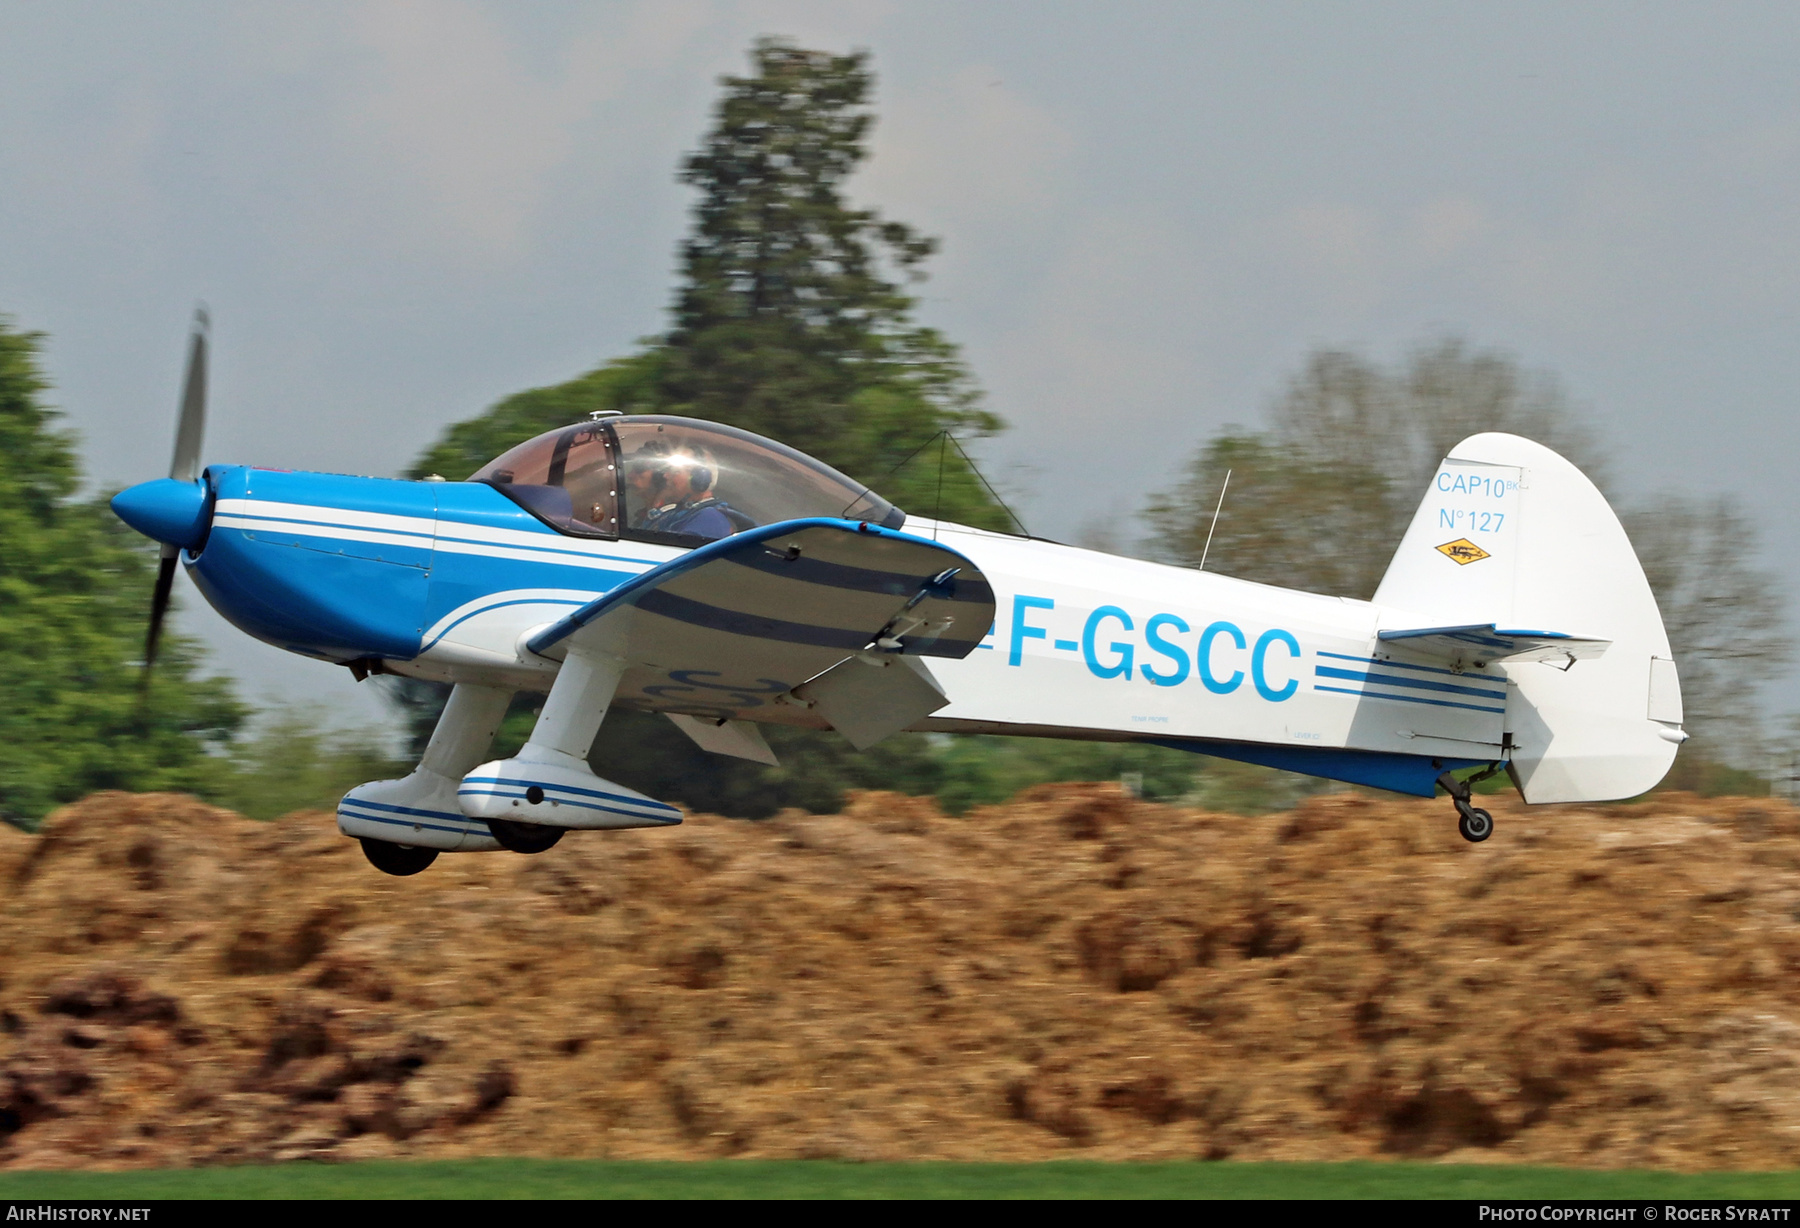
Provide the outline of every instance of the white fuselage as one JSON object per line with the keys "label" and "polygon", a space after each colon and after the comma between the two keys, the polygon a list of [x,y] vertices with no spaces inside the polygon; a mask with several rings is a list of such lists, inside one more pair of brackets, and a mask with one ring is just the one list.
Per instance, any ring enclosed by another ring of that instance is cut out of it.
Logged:
{"label": "white fuselage", "polygon": [[[931,660],[930,667],[951,701],[919,728],[1136,739],[1194,738],[1483,759],[1501,757],[1507,690],[1503,666],[1460,672],[1377,645],[1383,610],[1365,601],[1314,595],[1059,544],[913,519],[905,530],[963,553],[980,568],[995,592],[996,620],[978,649],[962,660]],[[413,671],[429,677],[545,689],[556,666],[522,647],[532,632],[605,590],[500,590],[430,642]],[[613,567],[632,557],[643,571],[681,553],[668,547],[564,538],[563,550],[589,550]],[[1390,611],[1386,626],[1406,619]]]}

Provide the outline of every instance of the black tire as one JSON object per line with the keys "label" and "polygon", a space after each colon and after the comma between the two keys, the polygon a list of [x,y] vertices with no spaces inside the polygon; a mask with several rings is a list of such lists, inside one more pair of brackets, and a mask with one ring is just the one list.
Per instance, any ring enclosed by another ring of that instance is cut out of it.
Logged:
{"label": "black tire", "polygon": [[542,853],[556,845],[566,832],[564,828],[489,818],[488,825],[496,841],[509,851],[528,855]]}
{"label": "black tire", "polygon": [[1458,830],[1462,837],[1469,842],[1478,843],[1486,840],[1492,835],[1494,824],[1491,814],[1483,809],[1472,808],[1459,817]]}
{"label": "black tire", "polygon": [[374,867],[388,875],[403,877],[415,875],[426,869],[437,859],[439,850],[434,849],[399,845],[391,842],[367,838],[360,838],[360,843],[366,858]]}

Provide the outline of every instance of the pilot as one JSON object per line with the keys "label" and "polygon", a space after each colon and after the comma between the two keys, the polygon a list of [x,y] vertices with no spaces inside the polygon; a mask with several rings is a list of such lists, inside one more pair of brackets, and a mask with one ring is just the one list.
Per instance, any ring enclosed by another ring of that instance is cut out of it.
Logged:
{"label": "pilot", "polygon": [[626,479],[631,501],[631,528],[717,539],[752,526],[755,522],[712,493],[717,467],[710,457],[693,448],[677,446],[664,439],[649,440],[626,460]]}

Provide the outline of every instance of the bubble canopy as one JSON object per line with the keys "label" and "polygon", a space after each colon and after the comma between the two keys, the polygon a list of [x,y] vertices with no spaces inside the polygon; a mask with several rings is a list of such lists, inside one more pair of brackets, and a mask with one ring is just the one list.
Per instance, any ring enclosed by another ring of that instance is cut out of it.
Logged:
{"label": "bubble canopy", "polygon": [[693,546],[752,527],[808,517],[829,517],[867,521],[898,529],[905,521],[903,512],[850,478],[792,448],[727,425],[673,416],[613,416],[544,433],[513,448],[472,474],[469,480],[490,484],[562,533]]}

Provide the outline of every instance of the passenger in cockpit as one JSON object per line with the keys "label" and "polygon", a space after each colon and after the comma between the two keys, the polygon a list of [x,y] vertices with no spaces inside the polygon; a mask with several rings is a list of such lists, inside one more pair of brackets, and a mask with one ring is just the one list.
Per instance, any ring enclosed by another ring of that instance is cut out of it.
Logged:
{"label": "passenger in cockpit", "polygon": [[716,540],[755,525],[752,519],[728,505],[715,491],[718,467],[711,457],[692,447],[674,445],[662,439],[651,439],[626,459],[626,480],[630,498],[630,528]]}

